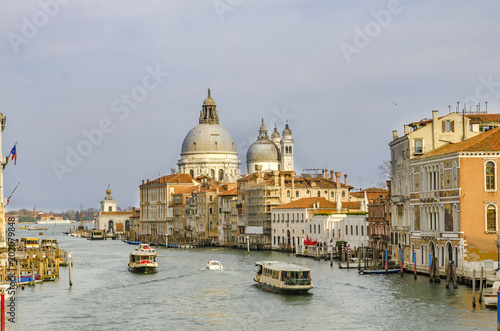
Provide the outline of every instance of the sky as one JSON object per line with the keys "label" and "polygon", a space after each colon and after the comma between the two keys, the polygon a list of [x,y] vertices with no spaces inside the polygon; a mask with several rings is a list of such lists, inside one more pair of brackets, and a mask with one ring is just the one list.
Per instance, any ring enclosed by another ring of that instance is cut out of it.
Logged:
{"label": "sky", "polygon": [[4,157],[17,142],[17,165],[10,161],[4,171],[4,196],[8,197],[19,182],[6,210],[37,209],[46,212],[98,208],[109,185],[120,208],[139,207],[139,185],[145,180],[170,174],[180,158],[181,145],[188,131],[198,123],[199,112],[209,87],[219,112],[220,122],[234,137],[244,173],[246,150],[256,140],[262,117],[270,131],[276,125],[281,132],[288,121],[294,139],[295,170],[326,168],[348,174],[347,183],[357,189],[376,186],[379,181],[378,166],[390,158],[389,144],[394,129],[402,134],[404,124],[431,117],[433,109],[444,115],[465,103],[470,111],[479,104],[490,113],[497,113],[500,101],[500,46],[498,42],[500,1],[388,1],[210,0],[206,1],[116,0],[40,0],[36,1],[4,1],[0,3],[0,111],[7,118],[1,144]]}

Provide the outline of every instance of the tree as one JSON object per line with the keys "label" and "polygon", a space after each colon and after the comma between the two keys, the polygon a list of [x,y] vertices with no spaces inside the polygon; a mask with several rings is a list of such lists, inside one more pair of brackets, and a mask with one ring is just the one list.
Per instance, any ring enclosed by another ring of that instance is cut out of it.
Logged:
{"label": "tree", "polygon": [[387,185],[386,181],[390,180],[391,178],[391,162],[385,159],[382,163],[377,166],[377,171],[379,178],[378,186],[381,188],[387,189]]}

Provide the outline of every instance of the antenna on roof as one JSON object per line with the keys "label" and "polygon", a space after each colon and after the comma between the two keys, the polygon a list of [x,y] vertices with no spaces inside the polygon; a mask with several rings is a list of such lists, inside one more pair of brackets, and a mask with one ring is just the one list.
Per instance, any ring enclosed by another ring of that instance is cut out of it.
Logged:
{"label": "antenna on roof", "polygon": [[487,113],[487,107],[488,103],[486,100],[485,105],[485,113]]}
{"label": "antenna on roof", "polygon": [[451,112],[451,105],[447,106],[449,107],[449,115]]}

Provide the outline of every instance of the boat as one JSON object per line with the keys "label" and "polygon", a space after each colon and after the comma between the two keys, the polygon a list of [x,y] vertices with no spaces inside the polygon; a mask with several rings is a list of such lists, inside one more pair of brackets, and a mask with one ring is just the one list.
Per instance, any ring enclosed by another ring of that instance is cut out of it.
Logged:
{"label": "boat", "polygon": [[156,272],[158,267],[157,254],[155,250],[151,248],[148,244],[140,244],[135,250],[130,253],[130,257],[128,265],[130,271],[134,272],[147,273]]}
{"label": "boat", "polygon": [[500,289],[500,281],[495,281],[491,287],[485,287],[483,290],[483,299],[486,307],[493,307],[491,308],[497,307],[497,302],[498,298],[497,297],[497,293]]}
{"label": "boat", "polygon": [[71,220],[39,220],[38,219],[37,224],[68,224],[72,222]]}
{"label": "boat", "polygon": [[90,233],[90,238],[89,236],[88,240],[104,240],[105,238],[105,236],[104,231],[98,230],[92,230]]}
{"label": "boat", "polygon": [[48,228],[47,227],[39,226],[29,225],[24,228],[27,230],[48,230]]}
{"label": "boat", "polygon": [[339,269],[352,269],[356,268],[357,269],[359,265],[359,262],[357,258],[352,258],[348,261],[340,262],[338,264]]}
{"label": "boat", "polygon": [[390,268],[386,270],[385,268],[362,268],[359,270],[359,274],[390,274],[402,272],[400,268]]}
{"label": "boat", "polygon": [[253,279],[263,288],[270,291],[280,293],[294,293],[298,294],[305,293],[314,287],[311,278],[310,269],[294,264],[277,261],[263,261],[261,262],[256,262],[255,266],[258,266],[258,270]]}
{"label": "boat", "polygon": [[207,264],[207,268],[211,270],[223,270],[223,267],[221,263],[217,260],[209,260]]}

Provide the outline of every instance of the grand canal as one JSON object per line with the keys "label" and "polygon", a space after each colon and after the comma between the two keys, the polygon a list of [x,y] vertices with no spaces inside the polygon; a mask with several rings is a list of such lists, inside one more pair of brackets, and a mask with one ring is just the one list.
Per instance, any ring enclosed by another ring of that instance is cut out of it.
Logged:
{"label": "grand canal", "polygon": [[[472,290],[464,286],[454,289],[446,289],[444,284],[430,284],[427,277],[420,276],[415,281],[411,275],[359,275],[356,270],[340,270],[327,262],[295,257],[291,254],[264,251],[254,252],[217,248],[183,250],[158,248],[159,273],[144,275],[130,273],[127,269],[128,254],[135,247],[119,241],[94,241],[66,236],[61,232],[71,227],[60,225],[45,231],[43,238],[57,238],[66,250],[72,249],[74,254],[73,287],[69,287],[67,268],[61,268],[60,279],[19,290],[16,296],[16,324],[7,322],[8,330],[152,330],[163,329],[196,330],[254,330],[258,329],[281,330],[287,329],[374,330],[494,330],[496,326],[496,310],[486,309],[481,305],[472,310]],[[315,288],[307,295],[294,296],[269,293],[258,287],[252,279],[256,269],[254,262],[260,260],[282,260],[310,267]],[[224,271],[210,271],[205,269],[208,259],[219,259],[224,266]],[[33,235],[35,231],[17,230],[17,237]]]}

